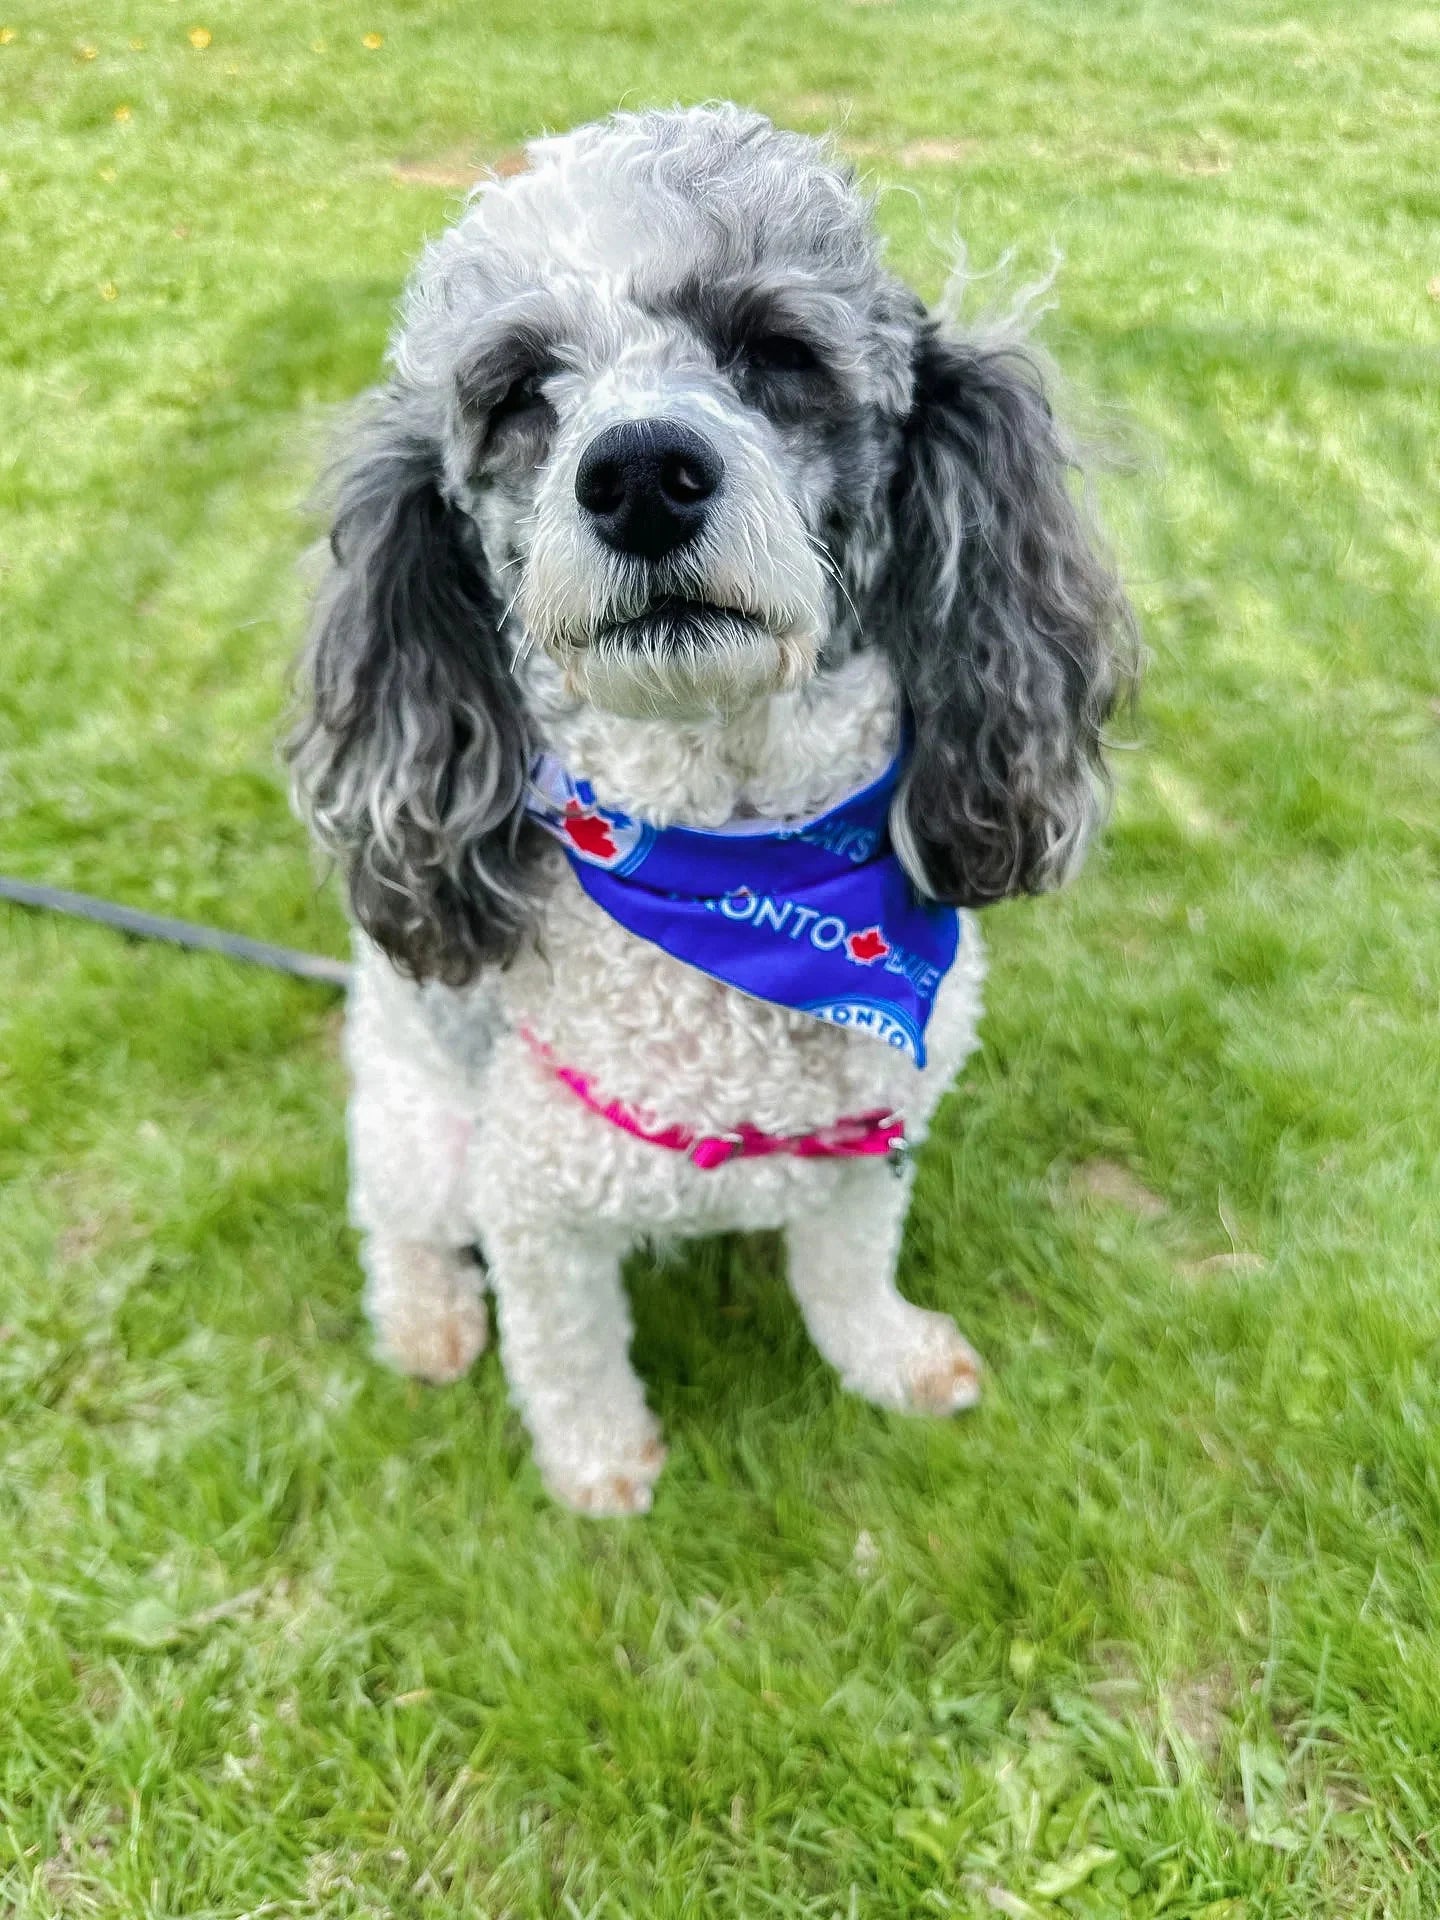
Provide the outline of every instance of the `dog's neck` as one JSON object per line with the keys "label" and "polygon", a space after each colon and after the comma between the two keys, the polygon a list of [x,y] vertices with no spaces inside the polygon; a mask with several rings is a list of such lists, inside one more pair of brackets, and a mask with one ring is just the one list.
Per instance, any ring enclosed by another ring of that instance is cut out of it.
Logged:
{"label": "dog's neck", "polygon": [[559,672],[547,659],[527,662],[525,693],[543,743],[575,778],[590,782],[600,803],[660,825],[716,827],[740,815],[782,821],[820,813],[882,771],[896,750],[900,707],[892,677],[880,656],[861,649],[796,689],[759,699],[737,714],[690,720],[624,718],[577,702],[565,694]]}

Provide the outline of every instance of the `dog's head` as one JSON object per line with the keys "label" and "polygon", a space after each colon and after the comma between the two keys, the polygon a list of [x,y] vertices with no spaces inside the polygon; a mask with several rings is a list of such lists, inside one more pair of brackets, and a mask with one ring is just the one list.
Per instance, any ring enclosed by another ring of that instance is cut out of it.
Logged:
{"label": "dog's head", "polygon": [[522,807],[534,736],[523,690],[528,661],[548,660],[567,697],[631,717],[675,719],[734,712],[792,686],[863,645],[889,657],[913,743],[893,825],[916,884],[935,897],[973,906],[1056,882],[1073,866],[1097,812],[1100,727],[1112,701],[1114,644],[1129,616],[1066,483],[1070,461],[1030,355],[1018,347],[950,336],[882,266],[867,202],[825,146],[731,107],[624,116],[531,146],[527,172],[480,188],[462,219],[428,249],[407,292],[385,392],[346,467],[310,657],[312,706],[294,741],[298,793],[321,837],[343,857],[358,920],[409,971],[458,981],[512,950],[529,923],[533,843]]}

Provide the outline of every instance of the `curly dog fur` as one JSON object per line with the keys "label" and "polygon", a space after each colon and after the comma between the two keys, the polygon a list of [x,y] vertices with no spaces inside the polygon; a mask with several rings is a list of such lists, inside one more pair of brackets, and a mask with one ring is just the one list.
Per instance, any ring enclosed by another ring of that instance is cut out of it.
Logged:
{"label": "curly dog fur", "polygon": [[[815,1343],[848,1387],[889,1408],[945,1414],[975,1399],[979,1362],[948,1317],[906,1303],[893,1284],[910,1183],[879,1162],[744,1158],[710,1171],[608,1125],[555,1078],[521,1036],[526,1029],[612,1097],[699,1130],[807,1131],[861,1110],[897,1109],[916,1140],[976,1039],[984,961],[972,914],[937,1000],[924,1070],[870,1040],[736,991],[634,937],[594,906],[523,806],[535,754],[549,750],[607,804],[661,825],[717,826],[742,814],[781,822],[824,810],[882,770],[906,725],[910,744],[891,834],[917,890],[968,910],[1069,876],[1103,807],[1102,734],[1130,627],[1126,604],[1069,484],[1075,458],[1049,409],[1039,360],[1015,338],[950,331],[883,267],[867,201],[827,147],[732,106],[618,116],[530,146],[528,172],[477,187],[462,218],[428,248],[407,291],[384,386],[347,456],[307,663],[307,710],[291,744],[298,805],[345,873],[358,940],[347,1033],[353,1204],[380,1350],[399,1367],[436,1381],[460,1375],[486,1343],[485,1285],[494,1293],[508,1381],[553,1494],[595,1514],[644,1510],[664,1455],[632,1365],[621,1262],[638,1240],[734,1228],[784,1230],[791,1285]],[[703,449],[724,482],[665,539],[607,537],[584,461],[603,433],[638,422]]]}

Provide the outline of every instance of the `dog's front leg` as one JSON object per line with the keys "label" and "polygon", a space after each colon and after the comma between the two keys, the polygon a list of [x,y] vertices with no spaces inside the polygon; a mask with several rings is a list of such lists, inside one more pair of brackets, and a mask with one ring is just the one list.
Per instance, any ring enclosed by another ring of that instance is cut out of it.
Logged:
{"label": "dog's front leg", "polygon": [[646,1512],[665,1456],[659,1429],[629,1360],[631,1321],[620,1273],[625,1243],[597,1228],[582,1234],[567,1226],[537,1227],[533,1222],[523,1226],[487,1226],[485,1241],[500,1330],[502,1357],[511,1394],[532,1437],[542,1477],[553,1496],[574,1509],[594,1515],[617,1516]]}
{"label": "dog's front leg", "polygon": [[837,1192],[825,1206],[792,1222],[787,1231],[790,1283],[816,1348],[839,1372],[843,1385],[878,1405],[912,1413],[948,1414],[974,1404],[980,1394],[980,1360],[947,1315],[917,1307],[897,1293],[894,1277],[912,1180],[908,1172],[897,1178],[886,1163],[867,1160],[846,1168]]}
{"label": "dog's front leg", "polygon": [[422,1014],[418,989],[401,979],[373,949],[361,941],[347,1014],[345,1050],[353,1081],[349,1126],[352,1219],[362,1235],[361,1260],[366,1276],[365,1302],[380,1355],[402,1371],[437,1383],[459,1379],[486,1344],[489,1328],[483,1274],[472,1250],[476,1239],[467,1201],[466,1173],[473,1127],[474,1092],[461,1071],[444,1056]]}

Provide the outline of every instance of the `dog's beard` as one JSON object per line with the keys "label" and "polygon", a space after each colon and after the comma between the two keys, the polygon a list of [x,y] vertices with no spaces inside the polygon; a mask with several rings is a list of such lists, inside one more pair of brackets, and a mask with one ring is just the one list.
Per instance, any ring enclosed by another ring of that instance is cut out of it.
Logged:
{"label": "dog's beard", "polygon": [[789,620],[774,625],[749,614],[701,601],[667,599],[640,615],[598,627],[592,635],[563,649],[566,689],[587,702],[626,717],[694,717],[735,712],[763,696],[797,686],[814,667],[817,635],[808,623]]}
{"label": "dog's beard", "polygon": [[824,564],[797,514],[778,498],[769,519],[737,534],[704,538],[652,564],[615,555],[598,556],[569,511],[540,515],[539,537],[529,540],[515,605],[527,636],[559,665],[571,696],[624,717],[678,719],[735,714],[761,698],[800,685],[814,669],[829,621]]}

